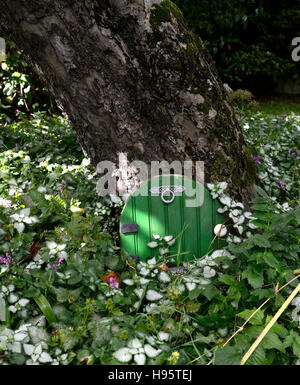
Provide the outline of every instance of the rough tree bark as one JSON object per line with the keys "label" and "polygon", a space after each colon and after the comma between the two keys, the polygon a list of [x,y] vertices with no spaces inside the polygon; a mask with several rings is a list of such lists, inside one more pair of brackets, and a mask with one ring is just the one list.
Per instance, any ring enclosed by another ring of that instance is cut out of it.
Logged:
{"label": "rough tree bark", "polygon": [[129,160],[138,159],[148,163],[153,160],[205,160],[205,181],[213,183],[225,180],[229,181],[231,197],[247,202],[254,195],[253,184],[256,179],[255,165],[248,153],[241,131],[223,86],[217,74],[214,62],[199,37],[191,33],[179,9],[170,0],[0,0],[0,32],[10,38],[23,53],[25,58],[49,89],[60,107],[66,114],[76,133],[79,142],[85,154],[90,157],[94,166],[103,159],[117,162],[118,152],[128,153]]}

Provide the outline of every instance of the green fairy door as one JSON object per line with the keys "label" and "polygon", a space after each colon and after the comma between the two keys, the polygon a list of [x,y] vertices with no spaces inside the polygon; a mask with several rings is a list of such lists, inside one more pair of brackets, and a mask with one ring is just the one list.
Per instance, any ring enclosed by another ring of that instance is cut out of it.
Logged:
{"label": "green fairy door", "polygon": [[131,194],[122,212],[120,223],[121,248],[130,254],[137,256],[142,260],[159,255],[159,248],[150,248],[146,245],[154,240],[153,233],[161,236],[172,235],[176,237],[180,235],[174,245],[170,248],[171,254],[177,254],[180,243],[181,260],[190,260],[203,257],[207,252],[221,247],[226,243],[215,238],[214,229],[215,225],[224,223],[225,217],[217,212],[220,205],[201,184],[179,175],[166,175],[153,178],[142,184],[138,190]]}

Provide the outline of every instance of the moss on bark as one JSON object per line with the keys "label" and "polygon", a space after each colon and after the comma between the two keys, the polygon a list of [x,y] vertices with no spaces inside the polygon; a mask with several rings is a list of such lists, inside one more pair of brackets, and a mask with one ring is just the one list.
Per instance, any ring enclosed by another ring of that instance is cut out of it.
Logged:
{"label": "moss on bark", "polygon": [[150,19],[150,23],[153,29],[155,29],[163,22],[168,22],[172,20],[172,18],[179,19],[183,20],[184,19],[182,14],[180,10],[172,1],[168,0],[164,0],[160,3],[154,5],[151,11]]}

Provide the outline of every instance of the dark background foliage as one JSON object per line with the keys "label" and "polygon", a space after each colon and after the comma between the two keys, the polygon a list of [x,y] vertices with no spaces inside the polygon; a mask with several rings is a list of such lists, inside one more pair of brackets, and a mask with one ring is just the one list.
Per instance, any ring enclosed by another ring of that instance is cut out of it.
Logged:
{"label": "dark background foliage", "polygon": [[194,32],[200,35],[215,60],[222,79],[234,88],[246,88],[257,94],[274,93],[276,82],[280,79],[300,79],[300,64],[292,61],[291,56],[292,47],[291,43],[293,38],[300,35],[300,0],[285,0],[278,2],[271,0],[173,0],[182,11]]}
{"label": "dark background foliage", "polygon": [[[223,82],[228,83],[232,89],[249,89],[256,97],[274,95],[279,81],[300,81],[300,63],[292,62],[291,53],[294,48],[291,44],[293,38],[300,35],[300,0],[284,0],[277,2],[270,0],[173,0],[183,12],[192,30],[200,36],[216,62],[218,70]],[[51,99],[47,90],[30,70],[17,49],[12,42],[6,39],[6,61],[0,64],[0,110],[12,119],[19,110],[30,116],[31,112],[39,110],[54,112],[58,112],[55,102]]]}

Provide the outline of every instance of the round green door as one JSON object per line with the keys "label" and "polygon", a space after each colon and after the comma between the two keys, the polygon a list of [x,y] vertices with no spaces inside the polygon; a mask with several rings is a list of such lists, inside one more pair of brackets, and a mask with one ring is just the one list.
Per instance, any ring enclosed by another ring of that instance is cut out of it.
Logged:
{"label": "round green door", "polygon": [[[134,256],[138,256],[142,260],[159,255],[158,248],[152,249],[146,245],[154,240],[153,233],[162,236],[171,235],[175,237],[181,234],[181,240],[180,244],[181,260],[191,260],[195,258],[201,258],[207,254],[208,250],[212,250],[222,247],[225,242],[215,238],[214,227],[225,222],[225,216],[217,212],[220,205],[201,184],[179,175],[166,175],[155,177],[141,184],[140,188],[131,194],[121,214],[120,229],[121,249]],[[174,245],[170,248],[171,254],[177,254],[179,242],[178,238]],[[195,191],[198,198],[196,199]]]}

